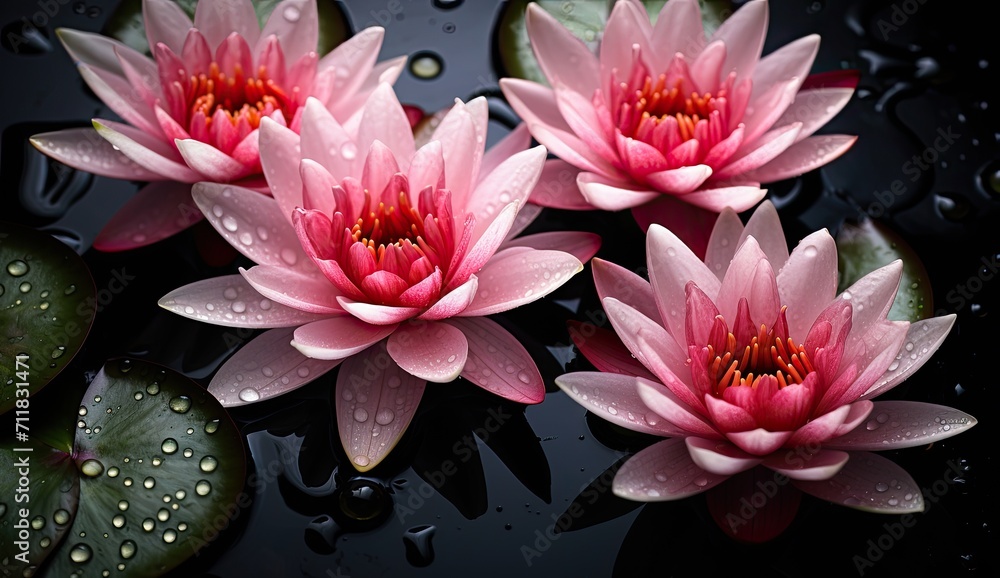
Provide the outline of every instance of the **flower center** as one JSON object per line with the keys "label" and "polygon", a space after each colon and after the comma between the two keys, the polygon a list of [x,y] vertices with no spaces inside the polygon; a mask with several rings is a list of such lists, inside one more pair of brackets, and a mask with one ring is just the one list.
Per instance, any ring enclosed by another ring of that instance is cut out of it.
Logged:
{"label": "flower center", "polygon": [[[424,241],[424,223],[416,207],[411,207],[406,192],[401,190],[398,195],[397,205],[387,205],[383,202],[359,217],[351,229],[351,235],[354,242],[359,242],[365,245],[380,265],[384,260],[387,246],[394,246],[402,250],[410,262],[435,252]],[[366,191],[365,207],[371,206],[370,194]]]}
{"label": "flower center", "polygon": [[661,74],[655,79],[647,75],[642,84],[632,91],[626,83],[621,83],[622,101],[619,111],[618,126],[623,135],[647,141],[654,131],[669,118],[675,120],[681,141],[686,141],[696,137],[695,129],[702,120],[706,120],[715,112],[724,110],[726,92],[723,88],[716,95],[706,92],[700,95],[695,91],[688,94],[681,93],[682,82],[679,78],[672,86],[668,87],[666,75]]}
{"label": "flower center", "polygon": [[[720,348],[709,344],[707,357],[709,377],[715,380],[714,393],[721,398],[726,388],[741,386],[756,387],[764,375],[771,375],[776,379],[780,388],[795,384],[801,384],[806,377],[814,368],[803,347],[796,344],[791,338],[778,335],[774,327],[769,329],[765,324],[761,324],[757,333],[741,340],[732,331],[727,333]],[[721,321],[721,316],[716,319]]]}
{"label": "flower center", "polygon": [[217,111],[223,111],[228,121],[235,125],[244,118],[251,129],[257,129],[263,116],[268,116],[277,110],[281,110],[286,119],[291,119],[294,112],[294,103],[274,81],[268,78],[265,66],[260,66],[256,77],[245,75],[240,65],[236,65],[231,76],[222,71],[217,63],[213,62],[210,66],[208,73],[193,75],[189,78],[186,94],[191,119],[199,112],[204,113],[206,126],[210,128]]}

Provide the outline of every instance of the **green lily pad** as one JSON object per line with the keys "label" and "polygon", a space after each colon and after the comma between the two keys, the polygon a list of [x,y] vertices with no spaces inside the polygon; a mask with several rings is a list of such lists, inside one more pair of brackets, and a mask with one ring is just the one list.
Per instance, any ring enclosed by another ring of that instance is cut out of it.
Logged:
{"label": "green lily pad", "polygon": [[[38,514],[48,522],[45,527],[29,536],[29,564],[45,566],[45,571],[51,576],[151,576],[164,574],[211,542],[248,501],[243,490],[246,463],[241,434],[216,399],[187,378],[150,363],[124,360],[107,364],[90,385],[76,414],[65,418],[78,421],[72,455],[40,445],[30,452],[13,452],[17,445],[2,448],[2,460],[10,461],[29,453],[31,462],[31,520]],[[13,556],[18,548],[9,538],[10,532],[0,533],[0,558],[6,558],[17,576],[29,566]],[[1,460],[0,483],[5,487],[17,487],[19,473]],[[16,523],[19,514],[8,505],[0,520],[8,527]],[[41,548],[44,537],[49,537],[49,547]]]}
{"label": "green lily pad", "polygon": [[[504,12],[498,30],[498,44],[500,59],[507,76],[525,79],[544,84],[548,83],[533,54],[525,25],[525,12],[529,1],[534,1],[585,43],[595,54],[615,0],[511,0]],[[733,11],[732,1],[728,0],[699,0],[706,35],[710,36]],[[666,0],[643,0],[651,21],[655,21]]]}
{"label": "green lily pad", "polygon": [[[142,0],[123,0],[109,19],[104,33],[143,53],[149,54],[148,44],[145,33],[145,26],[141,11]],[[317,0],[319,25],[318,46],[317,53],[322,56],[350,37],[350,28],[343,12],[333,0]],[[275,6],[282,0],[253,0],[254,7],[262,28]],[[197,0],[176,0],[182,8],[193,20]]]}
{"label": "green lily pad", "polygon": [[839,291],[843,291],[863,276],[900,258],[903,263],[902,278],[893,304],[888,314],[888,319],[914,322],[931,316],[933,300],[932,288],[925,268],[915,251],[897,234],[886,226],[874,220],[867,219],[856,225],[846,223],[842,226],[836,238],[839,266]]}
{"label": "green lily pad", "polygon": [[18,225],[0,222],[0,414],[13,409],[18,400],[37,392],[50,382],[73,358],[82,346],[94,319],[95,289],[93,280],[83,260],[71,249],[48,234]]}

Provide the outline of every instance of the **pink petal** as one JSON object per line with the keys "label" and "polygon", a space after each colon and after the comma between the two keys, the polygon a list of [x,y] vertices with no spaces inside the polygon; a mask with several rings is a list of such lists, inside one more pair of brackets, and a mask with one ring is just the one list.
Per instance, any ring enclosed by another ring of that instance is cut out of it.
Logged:
{"label": "pink petal", "polygon": [[799,142],[813,134],[843,109],[850,100],[854,93],[854,88],[819,88],[810,90],[801,90],[796,94],[794,102],[788,107],[779,119],[775,121],[774,126],[782,126],[800,121],[803,125],[798,137]]}
{"label": "pink petal", "polygon": [[710,166],[700,164],[661,171],[648,174],[643,178],[658,190],[671,195],[683,195],[693,192],[713,174]]}
{"label": "pink petal", "polygon": [[735,69],[738,77],[743,78],[752,76],[761,54],[768,23],[768,9],[767,2],[755,0],[744,5],[722,23],[708,42],[723,41],[727,47],[727,58],[722,71],[724,75]]}
{"label": "pink petal", "polygon": [[725,435],[733,444],[749,454],[757,456],[764,456],[777,450],[789,440],[794,432],[775,432],[760,428],[748,431],[736,432],[726,432]]}
{"label": "pink petal", "polygon": [[67,129],[33,135],[30,139],[31,144],[44,154],[62,163],[77,169],[99,175],[113,178],[142,181],[164,180],[165,175],[146,169],[136,163],[116,149],[93,129],[89,128]]}
{"label": "pink petal", "polygon": [[852,426],[847,431],[854,428],[869,415],[873,407],[871,402],[860,401],[852,404],[841,406],[836,409],[811,420],[796,431],[786,444],[790,447],[804,447],[826,445],[827,441],[834,437],[842,435],[841,430],[845,425]]}
{"label": "pink petal", "polygon": [[871,413],[873,417],[863,426],[859,426],[844,435],[824,443],[824,447],[835,448],[846,450],[866,450],[873,451],[923,446],[954,436],[976,425],[978,421],[974,417],[956,409],[944,406],[920,402],[894,401],[874,401],[874,407]]}
{"label": "pink petal", "polygon": [[508,243],[532,224],[537,217],[542,213],[543,207],[534,204],[528,203],[520,206],[514,221],[503,242]]}
{"label": "pink petal", "polygon": [[399,368],[388,355],[384,347],[380,344],[348,359],[341,366],[336,385],[336,413],[341,442],[353,467],[362,472],[367,471],[380,463],[396,445],[409,425],[416,411],[425,388],[425,381],[413,376]]}
{"label": "pink petal", "polygon": [[676,426],[685,431],[687,435],[702,436],[712,439],[718,439],[720,435],[716,428],[684,402],[665,386],[653,381],[638,377],[636,381],[638,394],[644,404],[651,410]]}
{"label": "pink petal", "polygon": [[574,256],[582,263],[589,261],[601,246],[601,239],[599,235],[593,233],[570,231],[550,231],[552,232],[539,233],[516,238],[506,242],[503,247],[527,247],[538,250],[554,250],[566,252]]}
{"label": "pink petal", "polygon": [[730,70],[723,71],[727,54],[727,47],[724,42],[711,41],[694,59],[690,66],[691,79],[696,91],[713,93],[717,91],[723,78],[729,74]]}
{"label": "pink petal", "polygon": [[541,403],[545,393],[544,382],[532,358],[522,345],[508,332],[502,327],[488,318],[452,318],[447,323],[461,330],[468,342],[468,357],[462,370],[461,376],[487,391],[518,403],[530,404]]}
{"label": "pink petal", "polygon": [[573,400],[603,419],[630,430],[662,436],[679,436],[688,435],[687,431],[662,418],[648,408],[640,398],[636,389],[637,377],[619,374],[599,372],[573,372],[556,378],[555,383]]}
{"label": "pink petal", "polygon": [[472,168],[476,154],[476,129],[473,117],[466,109],[464,104],[459,103],[452,108],[435,130],[430,139],[441,142],[445,168],[445,186],[452,191],[454,207],[465,207],[473,180]]}
{"label": "pink petal", "polygon": [[637,179],[650,173],[665,170],[670,166],[664,155],[656,148],[642,141],[624,136],[618,131],[616,143],[621,159],[629,173]]}
{"label": "pink petal", "polygon": [[353,106],[351,102],[353,96],[361,90],[373,72],[384,36],[384,29],[377,26],[370,26],[359,31],[320,60],[317,67],[318,73],[331,71],[333,79],[332,93],[326,104],[330,106],[332,114],[343,119]]}
{"label": "pink petal", "polygon": [[701,18],[700,8],[696,0],[672,0],[662,6],[651,36],[652,54],[648,55],[652,60],[652,70],[666,70],[675,54],[679,52],[689,57],[699,54],[705,43],[704,31]]}
{"label": "pink petal", "polygon": [[751,414],[742,408],[710,394],[706,394],[704,398],[709,417],[716,426],[723,431],[744,431],[756,429],[756,422]]}
{"label": "pink petal", "polygon": [[570,254],[560,251],[529,250],[491,259],[478,274],[479,288],[470,306],[460,314],[463,318],[495,314],[538,300],[561,286],[571,277],[582,270],[583,266],[577,258]]}
{"label": "pink petal", "polygon": [[342,360],[319,360],[306,357],[290,345],[294,328],[290,327],[269,330],[256,337],[231,356],[212,378],[208,391],[226,407],[234,407],[266,400],[301,387],[324,375],[338,365]]}
{"label": "pink petal", "polygon": [[172,181],[162,181],[146,185],[127,201],[104,226],[94,241],[94,247],[101,251],[123,251],[155,243],[179,232],[202,220],[203,216],[191,199],[191,185]]}
{"label": "pink petal", "polygon": [[242,164],[213,146],[193,139],[175,141],[176,145],[188,166],[202,175],[205,179],[215,182],[230,182],[246,176],[251,172],[252,168]]}
{"label": "pink petal", "polygon": [[125,133],[115,129],[106,121],[94,120],[93,124],[98,133],[103,138],[138,165],[151,172],[182,182],[191,183],[196,182],[202,178],[198,173],[185,165],[170,159],[138,142]]}
{"label": "pink petal", "polygon": [[438,383],[447,383],[456,379],[464,368],[468,354],[468,342],[463,332],[458,328],[445,323],[419,321],[401,324],[390,336],[387,343],[387,351],[401,369],[421,379]]}
{"label": "pink petal", "polygon": [[820,41],[820,35],[812,34],[791,42],[762,58],[755,69],[752,77],[753,85],[752,99],[756,98],[766,89],[779,83],[795,78],[800,86],[808,75],[819,49]]}
{"label": "pink petal", "polygon": [[836,243],[825,229],[813,233],[802,239],[792,252],[787,261],[776,276],[781,302],[787,306],[787,322],[790,336],[798,343],[803,343],[814,321],[835,297],[838,280],[838,265]]}
{"label": "pink petal", "polygon": [[300,164],[300,175],[303,185],[303,208],[307,210],[317,210],[330,217],[337,208],[343,212],[348,213],[345,207],[336,207],[336,203],[332,190],[337,183],[333,176],[320,164],[306,157]]}
{"label": "pink petal", "polygon": [[[279,41],[287,62],[297,62],[303,55],[317,50],[318,40],[318,14],[315,0],[285,0],[275,6],[262,30],[254,52],[257,62],[267,39],[274,34]],[[287,18],[291,14],[298,14],[297,18]]]}
{"label": "pink petal", "polygon": [[322,314],[342,314],[343,310],[337,301],[338,291],[326,278],[318,275],[306,275],[284,267],[269,265],[258,265],[248,269],[240,268],[240,273],[257,292],[277,303],[306,312]]}
{"label": "pink petal", "polygon": [[274,199],[280,208],[280,213],[291,225],[293,211],[302,205],[302,185],[299,171],[300,155],[297,151],[300,144],[300,136],[269,118],[263,118],[260,127],[260,158],[264,173]]}
{"label": "pink petal", "polygon": [[531,136],[525,123],[520,123],[514,129],[488,150],[485,153],[480,166],[479,177],[481,181],[484,176],[489,174],[504,161],[511,156],[519,152],[526,150],[530,147]]}
{"label": "pink petal", "polygon": [[422,309],[418,307],[407,307],[373,304],[354,300],[344,296],[336,298],[343,309],[363,322],[374,325],[385,326],[394,325],[418,315]]}
{"label": "pink petal", "polygon": [[714,212],[721,211],[724,207],[728,206],[739,212],[749,209],[762,200],[767,193],[767,189],[760,189],[758,183],[741,181],[740,185],[713,182],[706,186],[715,188],[705,188],[683,196],[681,200],[686,203]]}
{"label": "pink petal", "polygon": [[427,321],[440,320],[456,316],[468,308],[473,301],[478,289],[478,278],[473,274],[466,282],[441,297],[423,313],[419,315],[419,319]]}
{"label": "pink petal", "polygon": [[745,126],[741,123],[724,139],[712,146],[705,155],[701,163],[714,169],[725,166],[733,156],[742,146],[744,142],[744,136]]}
{"label": "pink petal", "polygon": [[[801,79],[793,78],[771,86],[762,94],[749,102],[743,121],[745,126],[744,143],[736,154],[737,158],[750,150],[758,148],[761,142],[767,141],[768,134],[794,125],[801,127],[803,123],[793,123],[786,125],[776,125],[777,121],[792,104],[795,98]],[[792,141],[797,143],[798,137],[798,132]]]}
{"label": "pink petal", "polygon": [[580,172],[577,176],[577,184],[582,195],[589,205],[598,209],[614,211],[635,207],[641,205],[659,197],[660,193],[655,191],[638,189],[632,185],[594,173],[586,172]]}
{"label": "pink petal", "polygon": [[319,359],[342,359],[360,352],[388,336],[396,329],[396,325],[372,325],[359,320],[352,316],[341,316],[312,322],[301,326],[296,330],[291,344],[308,357]]}
{"label": "pink petal", "polygon": [[700,258],[705,253],[710,233],[717,219],[716,211],[723,208],[707,210],[688,203],[686,199],[692,196],[676,197],[668,195],[662,195],[650,202],[632,209],[633,216],[640,228],[647,231],[652,224],[661,225],[672,232]]}
{"label": "pink petal", "polygon": [[813,482],[828,480],[837,474],[849,460],[849,454],[841,451],[822,449],[814,453],[801,452],[789,449],[785,451],[775,453],[764,460],[765,466],[794,480]]}
{"label": "pink petal", "polygon": [[219,46],[227,36],[234,32],[243,37],[248,44],[255,44],[260,34],[260,27],[252,3],[245,0],[203,0],[196,5],[194,27],[199,29],[211,46]]}
{"label": "pink petal", "polygon": [[195,282],[174,290],[160,299],[158,303],[161,307],[179,315],[211,324],[233,327],[264,328],[296,326],[324,319],[330,315],[306,312],[275,303],[263,297],[239,275],[228,275]]}
{"label": "pink petal", "polygon": [[943,342],[949,333],[956,319],[954,313],[940,317],[936,317],[911,323],[907,331],[905,342],[913,345],[910,351],[905,347],[899,351],[894,361],[883,375],[859,399],[870,399],[888,391],[906,379],[924,365]]}
{"label": "pink petal", "polygon": [[615,163],[619,157],[618,153],[614,146],[613,141],[609,141],[602,129],[602,123],[598,116],[590,97],[586,97],[558,82],[555,86],[556,103],[560,113],[565,121],[576,135],[591,149],[609,163]]}
{"label": "pink petal", "polygon": [[577,177],[581,170],[559,159],[550,159],[545,162],[544,167],[535,188],[530,195],[530,202],[546,207],[574,210],[588,210],[593,208],[583,195],[577,183]]}
{"label": "pink petal", "polygon": [[604,329],[592,324],[570,321],[567,322],[571,339],[582,355],[599,371],[620,374],[635,377],[644,377],[655,381],[655,376],[639,362],[635,358],[614,332]]}
{"label": "pink petal", "polygon": [[[830,479],[819,481],[794,481],[795,486],[805,492],[823,500],[865,511],[879,513],[909,513],[923,511],[924,507],[921,489],[909,474],[893,462],[876,454],[864,452],[852,452],[850,459],[840,471]],[[888,486],[886,491],[878,491],[882,484]],[[888,485],[891,480],[897,480],[893,486]]]}
{"label": "pink petal", "polygon": [[696,437],[689,437],[684,440],[691,459],[694,464],[708,472],[721,476],[729,476],[752,468],[763,461],[760,457],[746,453],[728,442],[711,439],[707,439]]}
{"label": "pink petal", "polygon": [[257,264],[274,266],[293,270],[308,275],[315,275],[316,269],[301,247],[294,229],[288,226],[275,199],[248,189],[234,186],[211,183],[199,183],[193,188],[192,195],[201,210],[216,230],[235,248]]}
{"label": "pink petal", "polygon": [[444,161],[441,143],[437,141],[431,141],[417,150],[411,162],[407,173],[407,177],[411,191],[416,192],[422,191],[430,185],[435,190],[445,186],[444,177]]}
{"label": "pink petal", "polygon": [[76,64],[103,71],[102,77],[115,77],[124,81],[125,72],[120,65],[123,59],[145,76],[156,77],[156,65],[151,59],[119,41],[98,34],[64,28],[60,28],[56,32],[59,39]]}
{"label": "pink petal", "polygon": [[[705,263],[716,275],[722,281],[731,261],[734,256],[744,229],[744,226],[733,209],[726,207],[719,215],[707,244],[705,255]],[[779,291],[781,286],[779,281]]]}
{"label": "pink petal", "polygon": [[143,0],[142,11],[145,27],[145,32],[149,47],[153,52],[158,43],[163,43],[174,52],[179,54],[183,46],[189,29],[194,25],[178,4],[170,0]]}
{"label": "pink petal", "polygon": [[646,242],[647,264],[651,282],[660,316],[670,333],[678,338],[684,335],[684,326],[686,317],[685,300],[687,282],[692,281],[713,300],[718,295],[721,284],[719,280],[698,257],[671,232],[657,225],[653,225],[648,229]]}
{"label": "pink petal", "polygon": [[737,251],[722,283],[717,296],[714,300],[724,318],[731,323],[735,322],[738,303],[741,298],[746,298],[750,307],[750,317],[755,324],[772,323],[777,316],[780,303],[773,271],[755,239],[751,237],[746,239]]}
{"label": "pink petal", "polygon": [[730,476],[711,473],[702,469],[692,461],[683,439],[675,438],[659,442],[641,451],[624,463],[615,475],[612,490],[616,496],[634,501],[664,501],[681,499],[701,493],[725,481]]}
{"label": "pink petal", "polygon": [[388,146],[380,141],[374,141],[368,149],[363,168],[361,182],[364,188],[377,200],[383,192],[385,188],[400,170],[397,160]]}
{"label": "pink petal", "polygon": [[559,81],[588,99],[600,86],[600,69],[597,59],[587,46],[544,10],[529,4],[525,16],[526,24],[533,51],[543,72],[552,85]]}
{"label": "pink petal", "polygon": [[807,138],[792,145],[779,155],[762,166],[747,173],[746,178],[762,182],[772,182],[798,176],[823,166],[838,158],[853,146],[858,137],[843,135],[821,135]]}
{"label": "pink petal", "polygon": [[757,208],[749,219],[743,232],[740,237],[738,244],[741,245],[747,237],[753,236],[774,270],[777,271],[784,266],[789,256],[788,248],[782,228],[780,219],[774,206],[770,201],[764,200]]}
{"label": "pink petal", "polygon": [[792,146],[795,142],[801,127],[800,122],[777,128],[763,135],[755,141],[744,145],[745,151],[738,151],[735,158],[727,165],[717,171],[715,176],[719,179],[728,179],[737,177],[766,164]]}
{"label": "pink petal", "polygon": [[[383,143],[391,150],[396,159],[407,164],[415,151],[413,136],[407,117],[389,84],[381,83],[370,96],[362,117],[357,141],[361,150],[366,150],[376,141]],[[408,167],[402,166],[404,171]]]}
{"label": "pink petal", "polygon": [[468,199],[462,212],[471,213],[476,219],[478,229],[485,229],[500,209],[509,203],[515,202],[522,205],[535,186],[541,173],[546,155],[546,148],[539,146],[515,154],[501,164],[492,172],[480,181]]}
{"label": "pink petal", "polygon": [[656,323],[663,324],[655,304],[652,287],[650,283],[635,273],[616,264],[600,259],[594,259],[591,263],[596,290],[601,301],[608,297],[612,297],[626,304]]}
{"label": "pink petal", "polygon": [[[605,27],[604,34],[599,49],[599,61],[601,74],[612,83],[627,81],[632,72],[634,55],[646,56],[653,53],[649,37],[653,34],[645,10],[630,2],[619,2],[614,5]],[[590,93],[580,93],[589,99],[593,94],[592,90]]]}
{"label": "pink petal", "polygon": [[[352,138],[319,100],[310,97],[306,102],[302,118],[300,137],[301,141],[301,158],[312,159],[328,170],[335,179],[339,180],[346,176],[355,176],[360,173],[361,159],[356,158],[359,148]],[[283,141],[291,142],[291,136],[285,135]],[[293,163],[294,159],[282,160],[287,164]]]}
{"label": "pink petal", "polygon": [[[852,342],[860,344],[860,338],[885,321],[888,312],[896,296],[902,272],[902,263],[899,259],[874,271],[863,277],[841,294],[842,298],[849,301],[853,304],[852,329]],[[853,356],[850,346],[845,353],[845,362],[850,360]]]}

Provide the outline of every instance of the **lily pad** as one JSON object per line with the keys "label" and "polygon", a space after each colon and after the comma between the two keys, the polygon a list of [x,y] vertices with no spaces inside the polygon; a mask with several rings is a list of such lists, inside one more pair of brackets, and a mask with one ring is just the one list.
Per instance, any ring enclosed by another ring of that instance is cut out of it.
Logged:
{"label": "lily pad", "polygon": [[23,389],[32,395],[41,389],[65,368],[80,349],[91,327],[95,314],[95,289],[93,280],[83,260],[71,249],[48,234],[18,225],[0,222],[0,340],[0,413],[4,413],[15,407],[18,398],[24,399]]}
{"label": "lily pad", "polygon": [[[546,84],[546,79],[533,55],[525,24],[525,13],[529,0],[511,0],[504,12],[497,33],[500,59],[506,75]],[[596,53],[614,0],[536,0],[537,5],[547,11]],[[728,0],[699,0],[706,35],[710,36],[733,11],[732,1]],[[655,21],[666,0],[643,0],[651,21]]]}
{"label": "lily pad", "polygon": [[[78,421],[71,455],[39,444],[30,452],[13,451],[18,446],[2,448],[0,479],[3,487],[17,487],[18,471],[6,463],[27,452],[31,461],[31,519],[38,515],[46,522],[29,535],[31,565],[44,565],[47,573],[54,576],[161,575],[208,545],[248,501],[243,490],[246,463],[242,439],[235,425],[215,398],[185,377],[149,363],[125,360],[108,363],[91,383],[76,414],[65,418]],[[0,555],[8,561],[18,576],[29,566],[12,557],[17,547],[4,532],[0,539]],[[8,505],[0,520],[15,525],[18,514]]]}
{"label": "lily pad", "polygon": [[[109,19],[104,33],[143,53],[149,54],[142,11],[142,0],[123,0]],[[350,28],[343,12],[333,0],[317,0],[319,28],[318,54],[323,55],[330,51],[350,36]],[[282,0],[253,0],[254,7],[262,28],[275,6]],[[176,0],[182,9],[193,19],[197,0]]]}
{"label": "lily pad", "polygon": [[843,291],[863,276],[898,259],[903,261],[903,271],[899,287],[893,304],[888,314],[888,319],[913,322],[930,317],[932,313],[933,295],[926,269],[916,252],[897,234],[885,225],[873,220],[865,219],[856,226],[846,222],[841,228],[836,239],[838,251],[839,271],[838,291]]}

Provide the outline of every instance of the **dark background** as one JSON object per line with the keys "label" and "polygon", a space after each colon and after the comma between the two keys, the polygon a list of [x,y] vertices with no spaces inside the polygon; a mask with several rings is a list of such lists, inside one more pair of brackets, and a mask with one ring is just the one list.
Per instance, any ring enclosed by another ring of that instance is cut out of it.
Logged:
{"label": "dark background", "polygon": [[[795,522],[783,536],[763,546],[741,545],[724,536],[709,516],[703,497],[639,507],[611,496],[604,470],[655,440],[609,427],[555,390],[543,404],[526,409],[480,392],[465,382],[431,386],[409,432],[390,458],[368,476],[356,477],[343,458],[329,407],[333,373],[292,394],[232,413],[247,435],[253,474],[247,482],[252,506],[238,512],[225,533],[174,573],[178,576],[610,575],[721,575],[749,569],[776,576],[857,576],[856,563],[899,517],[868,514],[805,497]],[[814,72],[856,67],[862,79],[853,102],[822,131],[861,135],[847,155],[819,171],[770,187],[791,243],[818,227],[837,228],[867,211],[899,233],[927,265],[938,313],[958,313],[958,324],[936,357],[891,396],[952,406],[977,416],[981,423],[966,434],[927,447],[882,453],[905,468],[921,487],[945,489],[936,502],[877,558],[864,576],[994,575],[997,489],[992,444],[997,436],[996,321],[1000,315],[995,272],[985,267],[1000,255],[1000,125],[992,89],[1000,67],[995,21],[985,6],[932,0],[772,1],[765,53],[811,32],[824,37]],[[35,0],[5,0],[0,8],[2,92],[0,96],[0,217],[50,231],[83,253],[99,288],[122,266],[137,279],[99,314],[91,338],[61,381],[41,394],[74,396],[107,358],[126,354],[166,364],[205,384],[223,359],[252,334],[191,322],[157,309],[156,299],[183,283],[236,270],[207,227],[197,228],[160,244],[124,254],[101,254],[89,249],[94,234],[139,185],[80,173],[48,161],[26,142],[32,133],[88,124],[90,118],[112,115],[85,86],[52,32],[59,26],[99,32],[116,7],[116,0],[68,1],[29,44],[12,49],[7,34],[21,31],[43,4]],[[406,71],[395,86],[401,100],[434,112],[457,97],[491,96],[493,142],[512,119],[496,88],[502,70],[495,46],[496,26],[507,4],[484,1],[338,1],[353,30],[378,22],[387,28],[382,58],[431,51],[443,64],[442,74],[428,81]],[[565,320],[601,320],[588,269],[549,298],[498,318],[534,355],[548,384],[566,370],[588,369],[586,362],[572,359]],[[644,263],[642,236],[628,214],[547,212],[531,230],[571,228],[601,232],[605,243],[598,256],[635,269]],[[939,129],[959,135],[930,169],[911,180],[904,163],[932,146]],[[541,538],[590,482],[599,499],[554,538]],[[905,183],[904,195],[883,194],[891,203],[873,204],[897,179]],[[455,475],[438,474],[448,460],[460,465]],[[982,287],[965,299],[956,287]]]}

